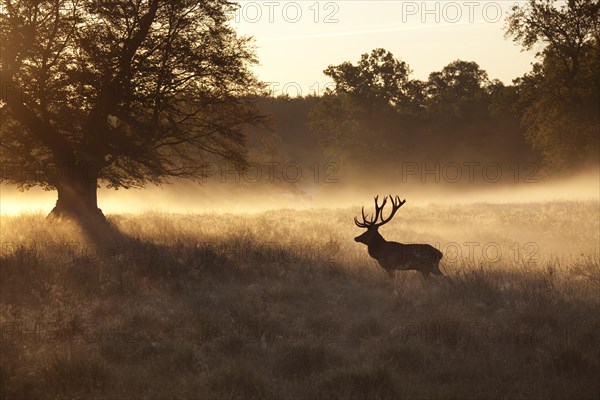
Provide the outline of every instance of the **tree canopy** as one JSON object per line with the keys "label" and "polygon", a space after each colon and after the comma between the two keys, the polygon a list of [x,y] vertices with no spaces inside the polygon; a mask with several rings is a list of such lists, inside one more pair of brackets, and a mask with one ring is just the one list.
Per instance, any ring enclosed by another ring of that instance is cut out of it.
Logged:
{"label": "tree canopy", "polygon": [[[0,8],[1,76],[3,90],[0,104],[2,163],[34,163],[39,167],[35,174],[3,174],[2,181],[25,188],[36,185],[59,190],[76,192],[76,197],[82,195],[77,172],[81,168],[95,190],[98,181],[110,187],[141,187],[148,183],[161,183],[171,177],[198,179],[204,174],[202,163],[211,157],[222,157],[243,164],[245,160],[244,125],[260,122],[260,117],[248,101],[248,96],[260,92],[261,86],[248,68],[255,60],[249,37],[238,37],[228,23],[228,16],[235,5],[226,0],[134,0],[56,0],[43,2],[32,0],[3,0]],[[75,171],[69,179],[56,179],[56,169]]]}
{"label": "tree canopy", "polygon": [[538,53],[539,62],[534,66],[532,71],[515,82],[519,88],[518,106],[522,114],[522,122],[526,129],[526,138],[533,147],[541,151],[547,166],[555,171],[567,171],[591,163],[597,165],[598,160],[600,131],[600,13],[600,1],[570,0],[564,3],[553,0],[531,0],[525,7],[514,7],[507,21],[507,34],[526,49],[531,49],[535,44],[543,47]]}

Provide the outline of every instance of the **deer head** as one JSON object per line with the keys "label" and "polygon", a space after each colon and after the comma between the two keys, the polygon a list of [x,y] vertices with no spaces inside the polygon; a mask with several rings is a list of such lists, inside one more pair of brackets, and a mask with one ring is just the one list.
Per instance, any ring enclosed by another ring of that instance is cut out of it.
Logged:
{"label": "deer head", "polygon": [[367,218],[364,211],[364,206],[362,209],[362,222],[359,222],[355,216],[354,221],[356,225],[361,228],[365,228],[368,230],[355,238],[355,242],[360,242],[368,245],[374,241],[374,240],[383,239],[377,229],[391,220],[397,211],[407,200],[400,200],[399,196],[393,197],[390,195],[392,206],[392,210],[390,214],[387,218],[383,218],[383,209],[388,201],[388,196],[385,196],[381,205],[378,204],[378,196],[374,197],[375,203],[375,213],[371,218]]}

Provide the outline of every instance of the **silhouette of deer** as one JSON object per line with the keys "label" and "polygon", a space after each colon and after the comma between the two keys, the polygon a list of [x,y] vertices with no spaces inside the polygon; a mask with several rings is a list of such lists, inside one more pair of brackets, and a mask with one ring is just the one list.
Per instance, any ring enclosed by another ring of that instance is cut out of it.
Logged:
{"label": "silhouette of deer", "polygon": [[356,242],[365,243],[368,247],[368,252],[371,257],[378,261],[379,265],[386,270],[392,280],[396,270],[415,270],[420,272],[426,280],[431,274],[445,277],[439,269],[439,263],[443,255],[440,251],[428,244],[406,244],[395,242],[391,242],[384,239],[378,231],[378,228],[390,221],[401,206],[405,204],[406,200],[401,200],[397,195],[395,199],[390,195],[392,210],[390,214],[387,218],[383,218],[383,210],[389,197],[385,196],[380,207],[378,201],[378,196],[375,197],[375,213],[373,217],[368,219],[362,207],[362,223],[355,216],[354,220],[356,225],[361,228],[365,228],[368,230],[355,238]]}

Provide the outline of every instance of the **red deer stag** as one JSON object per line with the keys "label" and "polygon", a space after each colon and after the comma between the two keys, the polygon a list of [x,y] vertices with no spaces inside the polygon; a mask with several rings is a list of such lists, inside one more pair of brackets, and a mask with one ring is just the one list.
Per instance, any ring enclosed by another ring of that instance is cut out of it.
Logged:
{"label": "red deer stag", "polygon": [[430,274],[439,275],[444,276],[438,267],[443,254],[432,246],[427,244],[405,244],[394,242],[386,241],[378,231],[379,227],[389,222],[393,217],[397,211],[407,200],[401,200],[397,195],[395,199],[390,195],[392,206],[392,211],[388,217],[384,218],[383,213],[383,209],[389,197],[385,196],[380,207],[378,201],[378,196],[375,197],[375,213],[373,217],[368,220],[362,207],[362,222],[359,222],[355,216],[354,220],[356,225],[361,228],[365,228],[368,230],[355,238],[356,242],[365,243],[368,247],[368,252],[371,257],[377,260],[380,266],[386,270],[390,277],[393,279],[395,270],[415,270],[421,272],[424,278],[428,279]]}

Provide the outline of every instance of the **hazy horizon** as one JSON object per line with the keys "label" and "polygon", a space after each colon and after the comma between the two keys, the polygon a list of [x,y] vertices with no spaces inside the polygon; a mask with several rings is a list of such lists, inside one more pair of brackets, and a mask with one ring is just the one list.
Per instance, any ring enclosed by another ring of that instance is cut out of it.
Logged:
{"label": "hazy horizon", "polygon": [[[204,184],[183,181],[158,187],[150,185],[144,189],[117,190],[102,188],[98,191],[98,205],[106,214],[133,213],[143,213],[149,211],[159,211],[178,213],[236,212],[249,213],[281,209],[346,208],[363,205],[370,206],[373,196],[397,195],[407,200],[410,206],[422,207],[432,204],[454,203],[458,204],[481,203],[520,203],[554,201],[600,201],[600,172],[592,169],[570,177],[551,179],[540,178],[538,182],[522,183],[464,182],[460,184],[410,181],[374,182],[367,177],[329,183],[314,183],[308,178],[297,183],[243,182],[243,177],[236,183],[232,175],[223,183],[218,176]],[[9,215],[24,212],[37,212],[48,213],[56,201],[56,192],[35,188],[22,192],[3,184],[0,188],[0,214]]]}

